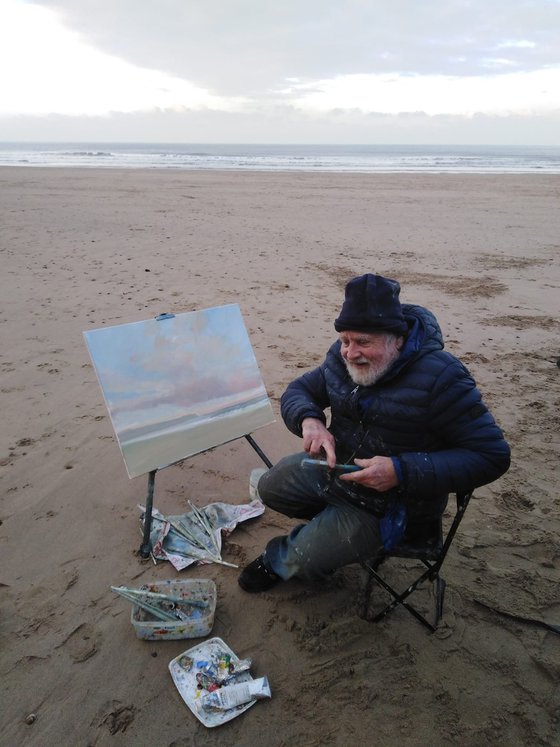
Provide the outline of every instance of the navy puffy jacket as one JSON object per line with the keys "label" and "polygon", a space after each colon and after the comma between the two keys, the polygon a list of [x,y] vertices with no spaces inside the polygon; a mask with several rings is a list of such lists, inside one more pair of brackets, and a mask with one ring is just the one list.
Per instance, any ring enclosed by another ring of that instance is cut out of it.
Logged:
{"label": "navy puffy jacket", "polygon": [[[288,428],[301,437],[301,421],[308,416],[327,422],[324,410],[331,408],[329,431],[335,436],[337,460],[341,462],[380,455],[398,458],[403,479],[398,492],[405,497],[413,513],[441,513],[450,492],[467,492],[496,479],[508,469],[510,461],[509,446],[484,403],[473,379],[462,363],[444,350],[442,334],[434,314],[422,307],[403,303],[403,311],[410,329],[399,358],[385,375],[371,387],[356,386],[347,372],[338,341],[332,345],[323,364],[300,377],[289,385],[281,400],[282,416]],[[384,494],[360,486],[356,491],[366,496],[378,512],[382,513],[393,491]]]}

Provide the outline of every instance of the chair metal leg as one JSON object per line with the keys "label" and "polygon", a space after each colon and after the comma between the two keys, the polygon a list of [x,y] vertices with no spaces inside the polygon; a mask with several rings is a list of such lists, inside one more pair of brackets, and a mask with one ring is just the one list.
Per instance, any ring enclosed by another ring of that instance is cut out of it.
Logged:
{"label": "chair metal leg", "polygon": [[358,616],[366,621],[370,621],[369,609],[372,591],[373,591],[374,577],[372,572],[376,570],[381,564],[385,558],[381,557],[362,564],[362,567],[367,571],[367,578],[362,597],[358,607]]}
{"label": "chair metal leg", "polygon": [[443,609],[446,584],[445,580],[438,574],[435,579],[436,587],[436,612],[435,625],[437,625],[443,615]]}
{"label": "chair metal leg", "polygon": [[371,595],[373,586],[373,578],[368,571],[368,575],[360,605],[359,606],[358,613],[359,617],[365,620],[368,620],[370,600]]}
{"label": "chair metal leg", "polygon": [[[360,616],[370,622],[378,622],[401,604],[423,625],[433,632],[443,616],[443,611],[446,583],[439,573],[451,544],[471,498],[471,493],[456,493],[457,510],[444,540],[442,518],[420,525],[419,532],[408,537],[404,536],[402,542],[383,556],[362,564],[368,573],[368,577]],[[376,572],[381,560],[393,557],[421,562],[427,569],[418,579],[401,594],[389,586]],[[435,621],[434,626],[427,620],[405,600],[425,579],[434,583],[435,609]],[[394,598],[386,607],[376,614],[371,611],[370,599],[374,581]]]}
{"label": "chair metal leg", "polygon": [[[378,622],[388,615],[392,610],[401,605],[422,624],[432,632],[437,629],[411,605],[405,601],[408,596],[415,591],[420,584],[429,577],[432,572],[431,567],[426,571],[411,585],[403,592],[399,594],[372,568],[367,565],[368,577],[366,585],[366,593],[361,617],[369,622]],[[369,609],[369,601],[374,580],[393,597],[393,601],[378,613],[374,615],[370,614]]]}

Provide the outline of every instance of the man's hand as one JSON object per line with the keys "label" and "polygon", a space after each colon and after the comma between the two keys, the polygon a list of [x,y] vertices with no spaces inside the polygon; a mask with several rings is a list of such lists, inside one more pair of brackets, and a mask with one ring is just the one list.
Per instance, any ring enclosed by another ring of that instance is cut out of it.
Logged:
{"label": "man's hand", "polygon": [[369,459],[355,459],[355,464],[363,468],[360,471],[342,474],[339,479],[342,481],[350,481],[378,491],[383,492],[395,487],[399,484],[392,459],[388,457],[376,456]]}
{"label": "man's hand", "polygon": [[303,439],[303,446],[305,451],[313,458],[326,457],[329,467],[333,468],[336,462],[335,447],[335,440],[322,421],[316,418],[305,418],[302,422],[301,426]]}

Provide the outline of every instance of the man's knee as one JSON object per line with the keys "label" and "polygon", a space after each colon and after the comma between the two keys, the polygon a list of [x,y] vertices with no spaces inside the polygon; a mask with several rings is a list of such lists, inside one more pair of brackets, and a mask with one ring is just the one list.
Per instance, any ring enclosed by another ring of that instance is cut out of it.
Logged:
{"label": "man's knee", "polygon": [[282,501],[290,497],[294,492],[294,472],[299,465],[299,461],[292,455],[281,460],[262,475],[257,486],[258,493],[262,501],[267,505],[273,507],[278,500]]}
{"label": "man's knee", "polygon": [[270,505],[270,502],[274,494],[272,487],[275,480],[274,475],[272,473],[276,467],[272,467],[260,477],[257,486],[258,495],[265,505]]}

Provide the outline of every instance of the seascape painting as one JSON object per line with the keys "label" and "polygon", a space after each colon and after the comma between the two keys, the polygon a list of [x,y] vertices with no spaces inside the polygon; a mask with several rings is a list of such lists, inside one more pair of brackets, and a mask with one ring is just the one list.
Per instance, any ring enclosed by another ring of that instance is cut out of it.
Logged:
{"label": "seascape painting", "polygon": [[241,437],[275,420],[238,304],[222,306],[84,332],[84,337],[101,387],[128,473],[131,478],[168,466],[190,456]]}

